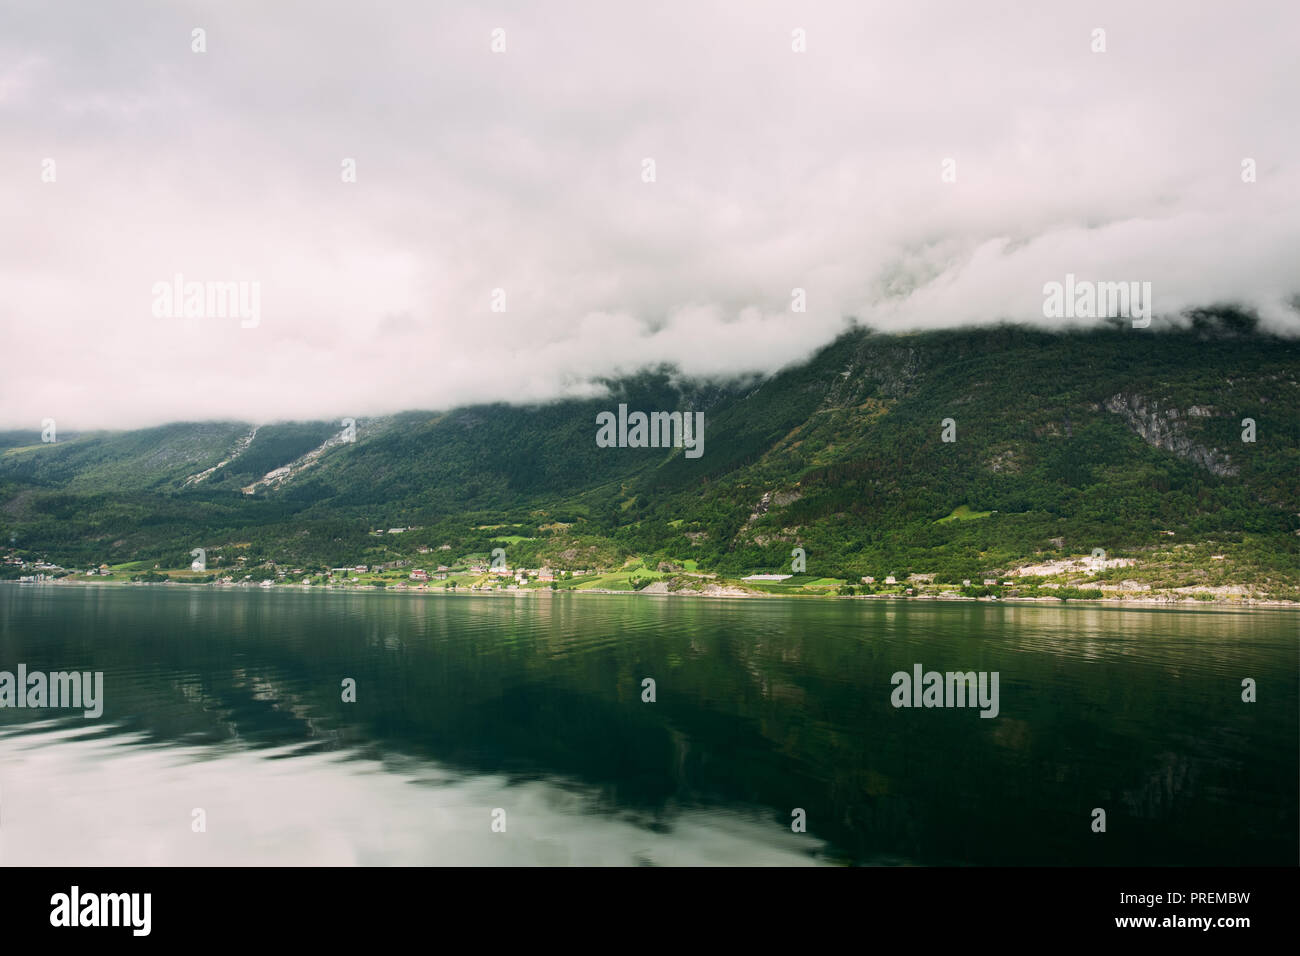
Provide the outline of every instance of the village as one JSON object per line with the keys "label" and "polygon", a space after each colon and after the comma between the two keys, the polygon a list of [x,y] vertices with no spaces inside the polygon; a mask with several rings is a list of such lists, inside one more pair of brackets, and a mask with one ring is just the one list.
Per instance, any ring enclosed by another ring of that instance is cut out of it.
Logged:
{"label": "village", "polygon": [[[85,579],[141,584],[163,583],[206,584],[228,587],[258,587],[266,589],[281,585],[313,586],[347,588],[377,588],[423,591],[435,588],[453,590],[463,587],[473,591],[513,590],[548,587],[598,579],[600,572],[590,569],[554,569],[550,567],[512,568],[499,561],[495,567],[485,562],[466,562],[410,568],[411,560],[396,560],[374,564],[343,565],[326,569],[281,566],[272,560],[253,565],[243,555],[235,559],[235,567],[227,571],[209,569],[204,558],[196,559],[188,569],[163,569],[157,564],[147,566],[142,562],[111,566],[105,563],[83,569],[70,569],[45,560],[28,560],[10,550],[2,559],[7,578],[26,584]],[[420,548],[424,554],[432,549]]]}
{"label": "village", "polygon": [[347,564],[326,568],[298,567],[237,557],[231,568],[209,568],[201,558],[185,569],[165,569],[149,561],[71,569],[43,559],[29,560],[9,549],[0,560],[0,579],[25,584],[167,584],[232,588],[429,592],[448,594],[573,591],[717,597],[817,597],[1003,601],[1102,601],[1140,604],[1211,603],[1244,606],[1287,606],[1291,603],[1233,583],[1166,587],[1130,577],[1137,569],[1133,558],[1106,558],[1104,554],[1025,565],[1000,575],[943,583],[931,572],[861,577],[858,583],[809,575],[758,573],[732,579],[711,572],[631,557],[617,568],[509,567],[500,548],[490,559],[474,554],[447,563],[434,560],[419,562],[419,557],[451,549],[447,546],[436,549],[421,546],[415,556],[374,563]]}

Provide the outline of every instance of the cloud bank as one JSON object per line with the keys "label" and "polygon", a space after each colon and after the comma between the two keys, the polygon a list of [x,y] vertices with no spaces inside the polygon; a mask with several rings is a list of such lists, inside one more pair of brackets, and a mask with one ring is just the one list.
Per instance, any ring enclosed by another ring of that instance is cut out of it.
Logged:
{"label": "cloud bank", "polygon": [[[384,0],[374,3],[121,3],[66,6],[0,4],[0,330],[0,427],[129,427],[172,420],[334,418],[491,400],[530,402],[590,391],[590,379],[669,361],[692,375],[723,377],[797,362],[844,329],[846,316],[891,331],[1013,320],[1055,327],[1042,313],[1044,284],[1065,277],[1151,282],[1156,313],[1227,302],[1257,309],[1266,327],[1300,335],[1295,264],[1300,261],[1300,126],[1294,122],[1300,75],[1293,49],[1300,9],[1288,2],[1235,4],[671,3],[639,6],[581,2],[437,5]],[[197,282],[257,281],[261,320],[247,329],[236,318],[156,316],[153,289],[178,274]],[[806,311],[792,311],[793,289],[804,289]]]}

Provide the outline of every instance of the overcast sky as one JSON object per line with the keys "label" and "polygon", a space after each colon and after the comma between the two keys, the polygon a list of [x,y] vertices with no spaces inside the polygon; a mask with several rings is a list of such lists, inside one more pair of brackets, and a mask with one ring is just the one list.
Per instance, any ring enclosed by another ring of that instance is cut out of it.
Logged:
{"label": "overcast sky", "polygon": [[[1043,324],[1043,284],[1065,277],[1150,281],[1157,313],[1224,301],[1256,307],[1271,326],[1300,335],[1300,316],[1285,304],[1300,288],[1299,4],[1280,2],[1005,3],[841,2],[304,2],[0,3],[0,427],[122,428],[173,420],[335,418],[490,400],[524,402],[581,392],[589,379],[666,361],[698,376],[780,368],[835,337],[849,316],[886,330],[1014,320]],[[154,285],[184,280],[259,282],[261,322],[154,315]],[[792,289],[806,289],[807,312],[791,311]],[[206,53],[192,52],[194,28],[206,30]],[[1257,182],[1242,182],[1242,160],[1254,159]],[[356,160],[356,183],[343,182],[344,159]],[[505,290],[505,313],[492,312],[493,289]],[[806,53],[794,52],[794,29],[806,30]],[[1105,29],[1105,53],[1093,53],[1095,28]],[[643,182],[644,159],[654,159],[655,182]],[[951,157],[957,181],[940,178]]]}

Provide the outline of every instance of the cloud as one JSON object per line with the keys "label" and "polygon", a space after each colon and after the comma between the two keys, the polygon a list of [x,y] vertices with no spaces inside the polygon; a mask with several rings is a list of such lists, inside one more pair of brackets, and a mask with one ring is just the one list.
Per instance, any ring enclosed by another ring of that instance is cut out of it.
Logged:
{"label": "cloud", "polygon": [[[118,4],[65,13],[16,3],[0,6],[0,205],[7,211],[0,235],[0,426],[31,427],[52,416],[64,427],[127,427],[168,420],[334,418],[491,400],[534,401],[587,391],[589,379],[667,361],[706,377],[774,369],[808,355],[843,329],[846,315],[888,330],[1009,320],[1042,323],[1043,285],[1069,273],[1101,280],[1151,281],[1157,312],[1229,301],[1258,309],[1269,328],[1300,335],[1294,264],[1300,260],[1300,131],[1289,121],[1300,85],[1290,40],[1300,23],[1293,3],[1254,3],[1192,14],[1179,2],[1055,6],[825,3],[667,4],[625,10],[606,3],[499,3],[451,9],[390,0],[362,8],[338,3]],[[258,281],[262,320],[155,317],[151,289],[180,273],[190,281]],[[193,28],[206,29],[206,53],[191,52]],[[806,30],[807,53],[791,51],[793,29]],[[492,29],[505,29],[506,52],[490,51]],[[806,290],[807,312],[791,312],[793,289]],[[1094,29],[1105,29],[1106,53],[1091,52]],[[1255,161],[1257,182],[1241,182],[1244,158]],[[41,182],[43,160],[54,159],[57,181]],[[941,181],[943,160],[955,160],[956,182]],[[505,290],[505,313],[490,310],[495,289]],[[642,181],[643,159],[654,158],[655,182]],[[356,160],[356,183],[341,176],[347,158]]]}

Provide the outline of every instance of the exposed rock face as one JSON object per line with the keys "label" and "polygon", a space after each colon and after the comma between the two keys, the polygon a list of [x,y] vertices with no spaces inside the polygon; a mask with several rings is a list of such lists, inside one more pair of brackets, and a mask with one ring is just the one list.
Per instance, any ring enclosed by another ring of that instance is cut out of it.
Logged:
{"label": "exposed rock face", "polygon": [[1136,394],[1120,393],[1105,401],[1104,407],[1109,411],[1120,415],[1143,440],[1154,447],[1167,451],[1202,467],[1219,477],[1235,476],[1238,471],[1226,454],[1195,442],[1183,434],[1180,420],[1189,417],[1209,417],[1211,410],[1203,406],[1194,406],[1186,416],[1174,408],[1162,409],[1158,400],[1152,400]]}
{"label": "exposed rock face", "polygon": [[185,488],[204,480],[219,469],[244,453],[255,439],[258,427],[254,425],[250,432],[245,436],[238,440],[235,447],[227,457],[216,465],[194,475],[188,476],[182,484]]}
{"label": "exposed rock face", "polygon": [[[326,439],[323,443],[292,462],[268,472],[260,479],[252,484],[241,489],[244,494],[253,494],[261,486],[274,487],[295,477],[303,471],[314,466],[329,449],[350,442],[342,431]],[[249,438],[250,444],[252,439],[251,434]]]}
{"label": "exposed rock face", "polygon": [[[800,499],[803,493],[798,490],[765,492],[755,506],[753,511],[741,529],[742,534],[738,534],[736,540],[741,540],[743,533],[774,507],[782,508]],[[794,534],[798,529],[782,529],[782,534],[776,535],[755,535],[752,540],[760,546],[765,546],[772,541],[788,541],[793,540],[785,535]]]}
{"label": "exposed rock face", "polygon": [[1095,574],[1112,568],[1133,566],[1137,562],[1131,558],[1119,558],[1109,559],[1102,557],[1093,558],[1067,558],[1051,560],[1036,564],[1029,564],[1007,571],[1007,577],[1028,576],[1052,576],[1075,573]]}
{"label": "exposed rock face", "polygon": [[848,407],[858,405],[877,392],[881,397],[896,399],[908,394],[915,386],[921,371],[921,361],[915,349],[908,346],[886,345],[868,341],[861,344],[855,351],[849,363],[828,390],[825,407]]}
{"label": "exposed rock face", "polygon": [[751,524],[768,511],[772,500],[772,492],[765,492],[751,514],[746,524]]}
{"label": "exposed rock face", "polygon": [[802,498],[802,492],[795,490],[788,491],[765,492],[754,508],[745,525],[746,528],[764,515],[773,507],[784,507]]}
{"label": "exposed rock face", "polygon": [[986,463],[988,468],[995,473],[1019,474],[1022,469],[1014,450],[1007,449],[996,453]]}

